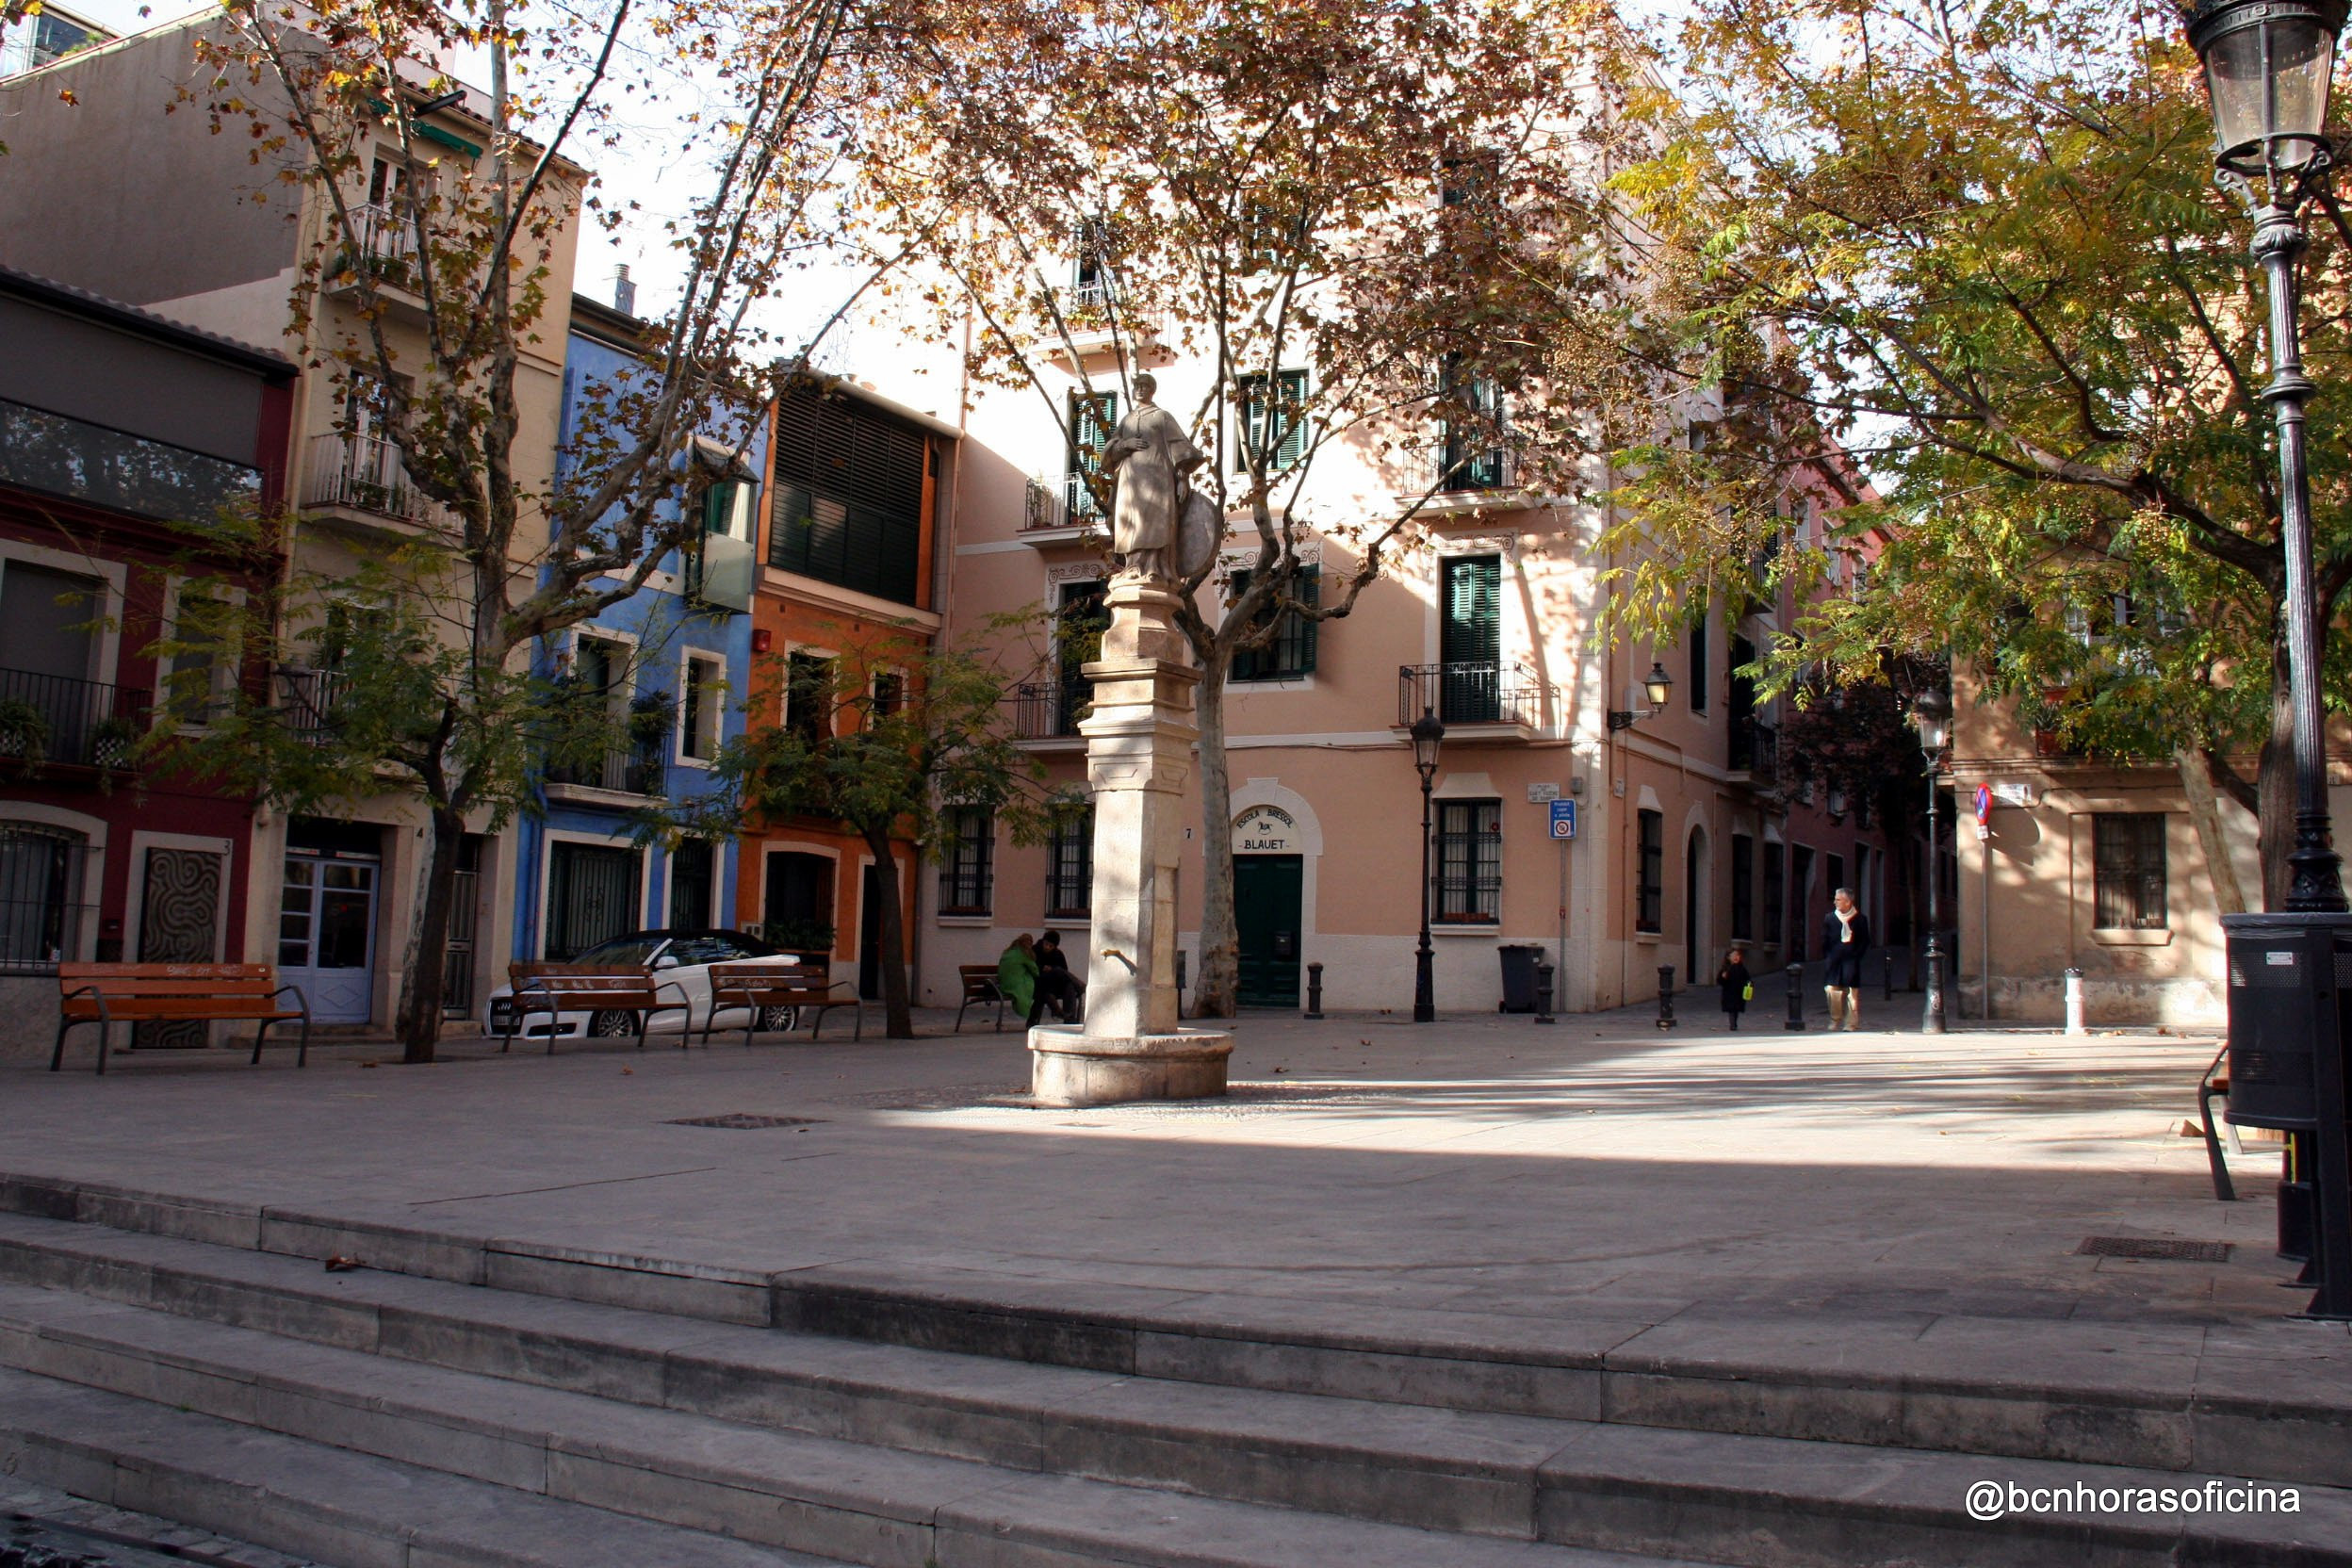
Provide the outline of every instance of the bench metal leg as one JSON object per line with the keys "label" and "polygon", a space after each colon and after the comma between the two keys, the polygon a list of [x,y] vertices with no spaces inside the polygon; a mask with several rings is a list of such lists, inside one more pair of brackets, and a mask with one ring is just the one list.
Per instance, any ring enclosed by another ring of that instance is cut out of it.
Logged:
{"label": "bench metal leg", "polygon": [[2234,1186],[2215,1132],[2212,1105],[2215,1094],[2209,1083],[2200,1083],[2198,1095],[2201,1129],[2208,1154],[2210,1170],[2216,1200],[2222,1201],[2235,1201]]}
{"label": "bench metal leg", "polygon": [[49,1071],[56,1072],[60,1070],[65,1041],[69,1031],[79,1022],[90,1021],[62,1019],[57,1034]]}
{"label": "bench metal leg", "polygon": [[110,1021],[102,1019],[99,1025],[99,1045],[96,1070],[97,1075],[104,1076],[107,1070],[107,1058],[110,1049]]}
{"label": "bench metal leg", "polygon": [[258,1022],[252,1058],[249,1065],[257,1065],[261,1062],[262,1054],[268,1032],[275,1021],[264,1020]]}
{"label": "bench metal leg", "polygon": [[311,1020],[305,1015],[301,1021],[301,1029],[298,1041],[298,1055],[297,1060],[298,1070],[306,1068],[306,1057],[308,1037],[310,1031]]}

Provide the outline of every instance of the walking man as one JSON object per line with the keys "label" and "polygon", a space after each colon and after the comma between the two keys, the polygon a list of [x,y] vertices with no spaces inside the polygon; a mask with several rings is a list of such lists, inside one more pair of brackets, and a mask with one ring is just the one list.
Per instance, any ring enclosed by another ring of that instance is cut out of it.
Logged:
{"label": "walking man", "polygon": [[1832,910],[1823,918],[1822,938],[1825,961],[1824,981],[1831,1029],[1858,1030],[1858,1004],[1863,976],[1863,961],[1871,940],[1870,925],[1849,889],[1839,888],[1835,892]]}

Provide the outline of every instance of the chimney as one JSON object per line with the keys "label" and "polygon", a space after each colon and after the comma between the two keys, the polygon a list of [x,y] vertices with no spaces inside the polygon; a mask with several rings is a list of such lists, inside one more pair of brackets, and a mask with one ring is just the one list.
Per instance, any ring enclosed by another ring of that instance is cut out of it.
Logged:
{"label": "chimney", "polygon": [[629,276],[629,270],[627,264],[616,265],[613,287],[613,302],[616,309],[626,315],[634,316],[635,286]]}

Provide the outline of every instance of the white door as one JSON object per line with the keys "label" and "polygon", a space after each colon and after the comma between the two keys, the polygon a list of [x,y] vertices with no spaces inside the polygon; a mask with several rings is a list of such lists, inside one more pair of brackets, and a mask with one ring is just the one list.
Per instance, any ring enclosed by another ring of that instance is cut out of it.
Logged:
{"label": "white door", "polygon": [[372,1015],[376,894],[381,863],[372,859],[331,858],[291,850],[286,854],[282,889],[278,962],[281,983],[301,988],[309,1004],[313,1021],[319,1023],[368,1022]]}

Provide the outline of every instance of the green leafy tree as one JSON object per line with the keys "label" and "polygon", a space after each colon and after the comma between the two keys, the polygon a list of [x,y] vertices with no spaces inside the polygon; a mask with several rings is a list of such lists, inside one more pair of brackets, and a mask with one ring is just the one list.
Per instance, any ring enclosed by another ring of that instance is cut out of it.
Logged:
{"label": "green leafy tree", "polygon": [[[1886,652],[1952,657],[2078,749],[2183,764],[2260,815],[2266,895],[2282,894],[2292,819],[2278,497],[2265,405],[2264,294],[2248,262],[2243,193],[2214,184],[2204,91],[2174,7],[2149,0],[1962,4],[1935,0],[1699,0],[1674,61],[1683,96],[1658,118],[1663,150],[1618,177],[1652,234],[1652,287],[1639,313],[1591,319],[1589,332],[1661,384],[1719,393],[1747,435],[1702,455],[1630,450],[1618,541],[1641,546],[1644,564],[1620,583],[1626,624],[1659,625],[1697,584],[1750,580],[1773,546],[1772,577],[1817,586],[1865,529],[1891,536],[1865,588],[1818,596],[1772,665],[1783,683],[1809,664],[1867,679]],[[2352,570],[2352,481],[2339,400],[2319,399],[2311,412],[2319,611],[2331,629]],[[1804,540],[1782,503],[1788,464],[1834,438],[1866,463],[1880,491]],[[2306,269],[2306,355],[2323,367],[2347,359],[2344,218],[2323,193]],[[2328,700],[2341,710],[2346,693],[2343,640],[2330,637]]]}
{"label": "green leafy tree", "polygon": [[[753,729],[724,745],[712,770],[713,788],[703,799],[651,811],[642,820],[648,834],[728,838],[749,825],[800,819],[845,825],[862,839],[876,866],[893,867],[895,844],[910,841],[934,858],[945,851],[944,814],[958,808],[982,808],[1015,843],[1037,843],[1046,834],[1054,803],[1041,765],[1012,736],[1006,699],[1019,675],[982,651],[945,645],[918,651],[907,634],[844,634],[826,678],[804,678],[783,693],[786,666],[771,662],[754,710],[775,712],[782,696],[790,721]],[[904,914],[895,893],[879,904],[879,957],[889,1037],[913,1037]]]}

